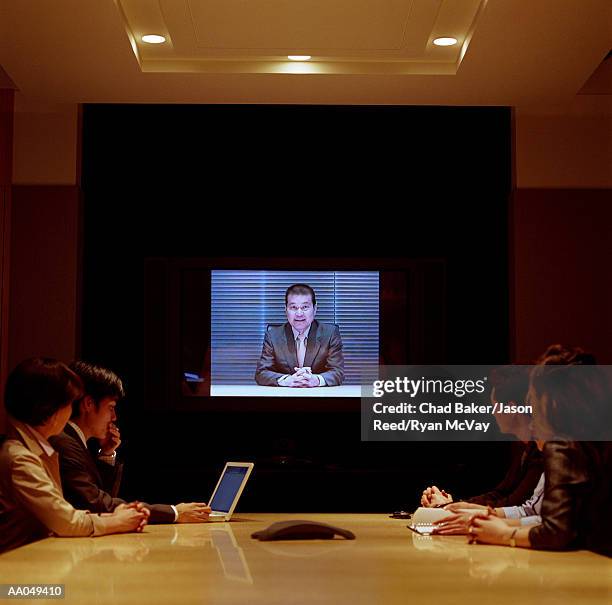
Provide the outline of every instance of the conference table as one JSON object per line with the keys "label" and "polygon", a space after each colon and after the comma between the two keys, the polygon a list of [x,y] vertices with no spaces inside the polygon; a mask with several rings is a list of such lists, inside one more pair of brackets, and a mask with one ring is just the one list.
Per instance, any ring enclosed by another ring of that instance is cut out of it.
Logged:
{"label": "conference table", "polygon": [[[227,523],[146,526],[144,533],[105,536],[97,538],[48,538],[0,555],[0,584],[28,583],[65,584],[65,603],[142,605],[176,603],[272,605],[333,603],[338,604],[474,604],[569,605],[610,604],[612,600],[612,560],[586,551],[560,553],[531,551],[526,549],[468,544],[465,537],[420,536],[406,528],[406,520],[391,519],[384,514],[240,514]],[[357,539],[262,542],[252,539],[251,534],[275,521],[301,519],[327,522],[353,531]]]}

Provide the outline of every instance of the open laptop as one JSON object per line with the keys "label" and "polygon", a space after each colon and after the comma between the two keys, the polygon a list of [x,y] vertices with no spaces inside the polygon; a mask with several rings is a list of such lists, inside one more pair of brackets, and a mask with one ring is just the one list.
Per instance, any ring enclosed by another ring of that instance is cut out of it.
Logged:
{"label": "open laptop", "polygon": [[209,522],[221,522],[230,520],[242,492],[254,466],[254,463],[240,462],[227,462],[219,479],[208,504],[212,508],[209,518]]}

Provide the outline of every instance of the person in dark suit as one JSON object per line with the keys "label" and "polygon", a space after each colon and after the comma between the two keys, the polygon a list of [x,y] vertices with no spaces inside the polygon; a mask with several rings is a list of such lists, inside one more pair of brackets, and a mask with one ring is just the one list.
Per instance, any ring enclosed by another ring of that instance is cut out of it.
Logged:
{"label": "person in dark suit", "polygon": [[[533,495],[544,469],[542,453],[535,442],[531,441],[531,417],[521,414],[496,414],[495,418],[502,433],[513,435],[519,440],[511,443],[511,453],[510,464],[503,480],[493,489],[482,494],[473,496],[466,500],[454,501],[452,495],[434,486],[428,487],[422,492],[421,507],[441,507],[454,512],[468,509],[509,507],[521,505]],[[527,363],[501,366],[493,370],[489,378],[489,383],[492,387],[490,397],[492,405],[499,401],[517,405],[524,403],[529,387],[529,365]],[[449,533],[449,526],[445,525],[441,533]]]}
{"label": "person in dark suit", "polygon": [[285,310],[288,321],[281,326],[269,326],[265,335],[261,356],[256,368],[255,379],[258,384],[263,386],[304,387],[340,386],[344,379],[344,360],[342,342],[338,326],[334,324],[319,323],[315,318],[317,310],[316,295],[313,289],[307,284],[294,284],[287,289],[285,295]]}
{"label": "person in dark suit", "polygon": [[82,384],[78,376],[62,363],[52,358],[31,358],[22,362],[11,372],[6,383],[4,402],[8,415],[8,434],[0,448],[0,553],[51,535],[63,537],[96,536],[142,530],[149,516],[148,512],[137,502],[117,507],[112,514],[102,517],[74,507],[62,495],[58,455],[49,442],[52,436],[61,432],[70,416],[73,402],[82,395]]}
{"label": "person in dark suit", "polygon": [[515,546],[546,550],[564,550],[584,548],[612,557],[612,521],[609,512],[612,506],[612,443],[608,440],[611,423],[610,395],[611,379],[607,367],[597,366],[594,356],[577,347],[552,345],[540,359],[531,372],[528,401],[534,405],[534,431],[547,439],[543,449],[544,461],[545,487],[541,510],[542,523],[530,527],[510,528],[493,514],[479,514],[472,517],[470,532],[473,540],[484,543]]}
{"label": "person in dark suit", "polygon": [[[116,451],[121,442],[119,431],[115,424],[117,403],[124,395],[123,385],[118,376],[109,370],[77,360],[69,366],[82,380],[85,392],[82,398],[74,402],[72,415],[63,432],[50,439],[54,449],[59,453],[61,481],[65,498],[76,508],[89,510],[96,513],[111,512],[126,501],[118,497],[123,466],[116,458]],[[207,521],[210,510],[206,503],[156,504],[143,504],[151,513],[149,523],[202,522]],[[87,445],[90,438],[99,439],[98,451],[94,454]]]}

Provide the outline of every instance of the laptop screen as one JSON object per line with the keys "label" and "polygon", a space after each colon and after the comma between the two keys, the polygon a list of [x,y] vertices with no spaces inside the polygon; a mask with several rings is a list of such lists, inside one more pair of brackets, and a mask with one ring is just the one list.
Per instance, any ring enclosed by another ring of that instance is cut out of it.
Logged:
{"label": "laptop screen", "polygon": [[227,466],[212,500],[209,505],[213,511],[225,512],[229,512],[238,491],[246,474],[249,469],[246,467],[241,467]]}

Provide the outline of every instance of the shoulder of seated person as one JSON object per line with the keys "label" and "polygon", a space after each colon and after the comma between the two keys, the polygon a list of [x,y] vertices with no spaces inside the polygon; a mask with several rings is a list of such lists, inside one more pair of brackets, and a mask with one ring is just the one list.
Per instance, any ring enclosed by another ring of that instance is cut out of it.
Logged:
{"label": "shoulder of seated person", "polygon": [[79,441],[74,437],[63,432],[50,438],[49,441],[52,446],[57,449],[59,448],[66,449],[79,449],[81,445]]}
{"label": "shoulder of seated person", "polygon": [[560,460],[564,459],[568,460],[566,464],[572,467],[576,464],[582,465],[585,460],[590,460],[593,458],[592,443],[587,442],[561,441],[551,441],[546,443],[543,450],[545,466],[546,469],[556,468]]}
{"label": "shoulder of seated person", "polygon": [[40,464],[40,458],[19,441],[13,439],[9,439],[5,441],[0,449],[0,467],[4,467],[4,468],[17,465],[21,463],[35,463]]}
{"label": "shoulder of seated person", "polygon": [[327,333],[331,335],[334,331],[339,330],[339,326],[337,324],[331,323],[322,322],[318,322],[317,329],[317,331],[323,333]]}
{"label": "shoulder of seated person", "polygon": [[62,444],[70,439],[70,437],[63,432],[56,435],[54,435],[48,438],[49,443],[53,444],[56,443],[60,443]]}

